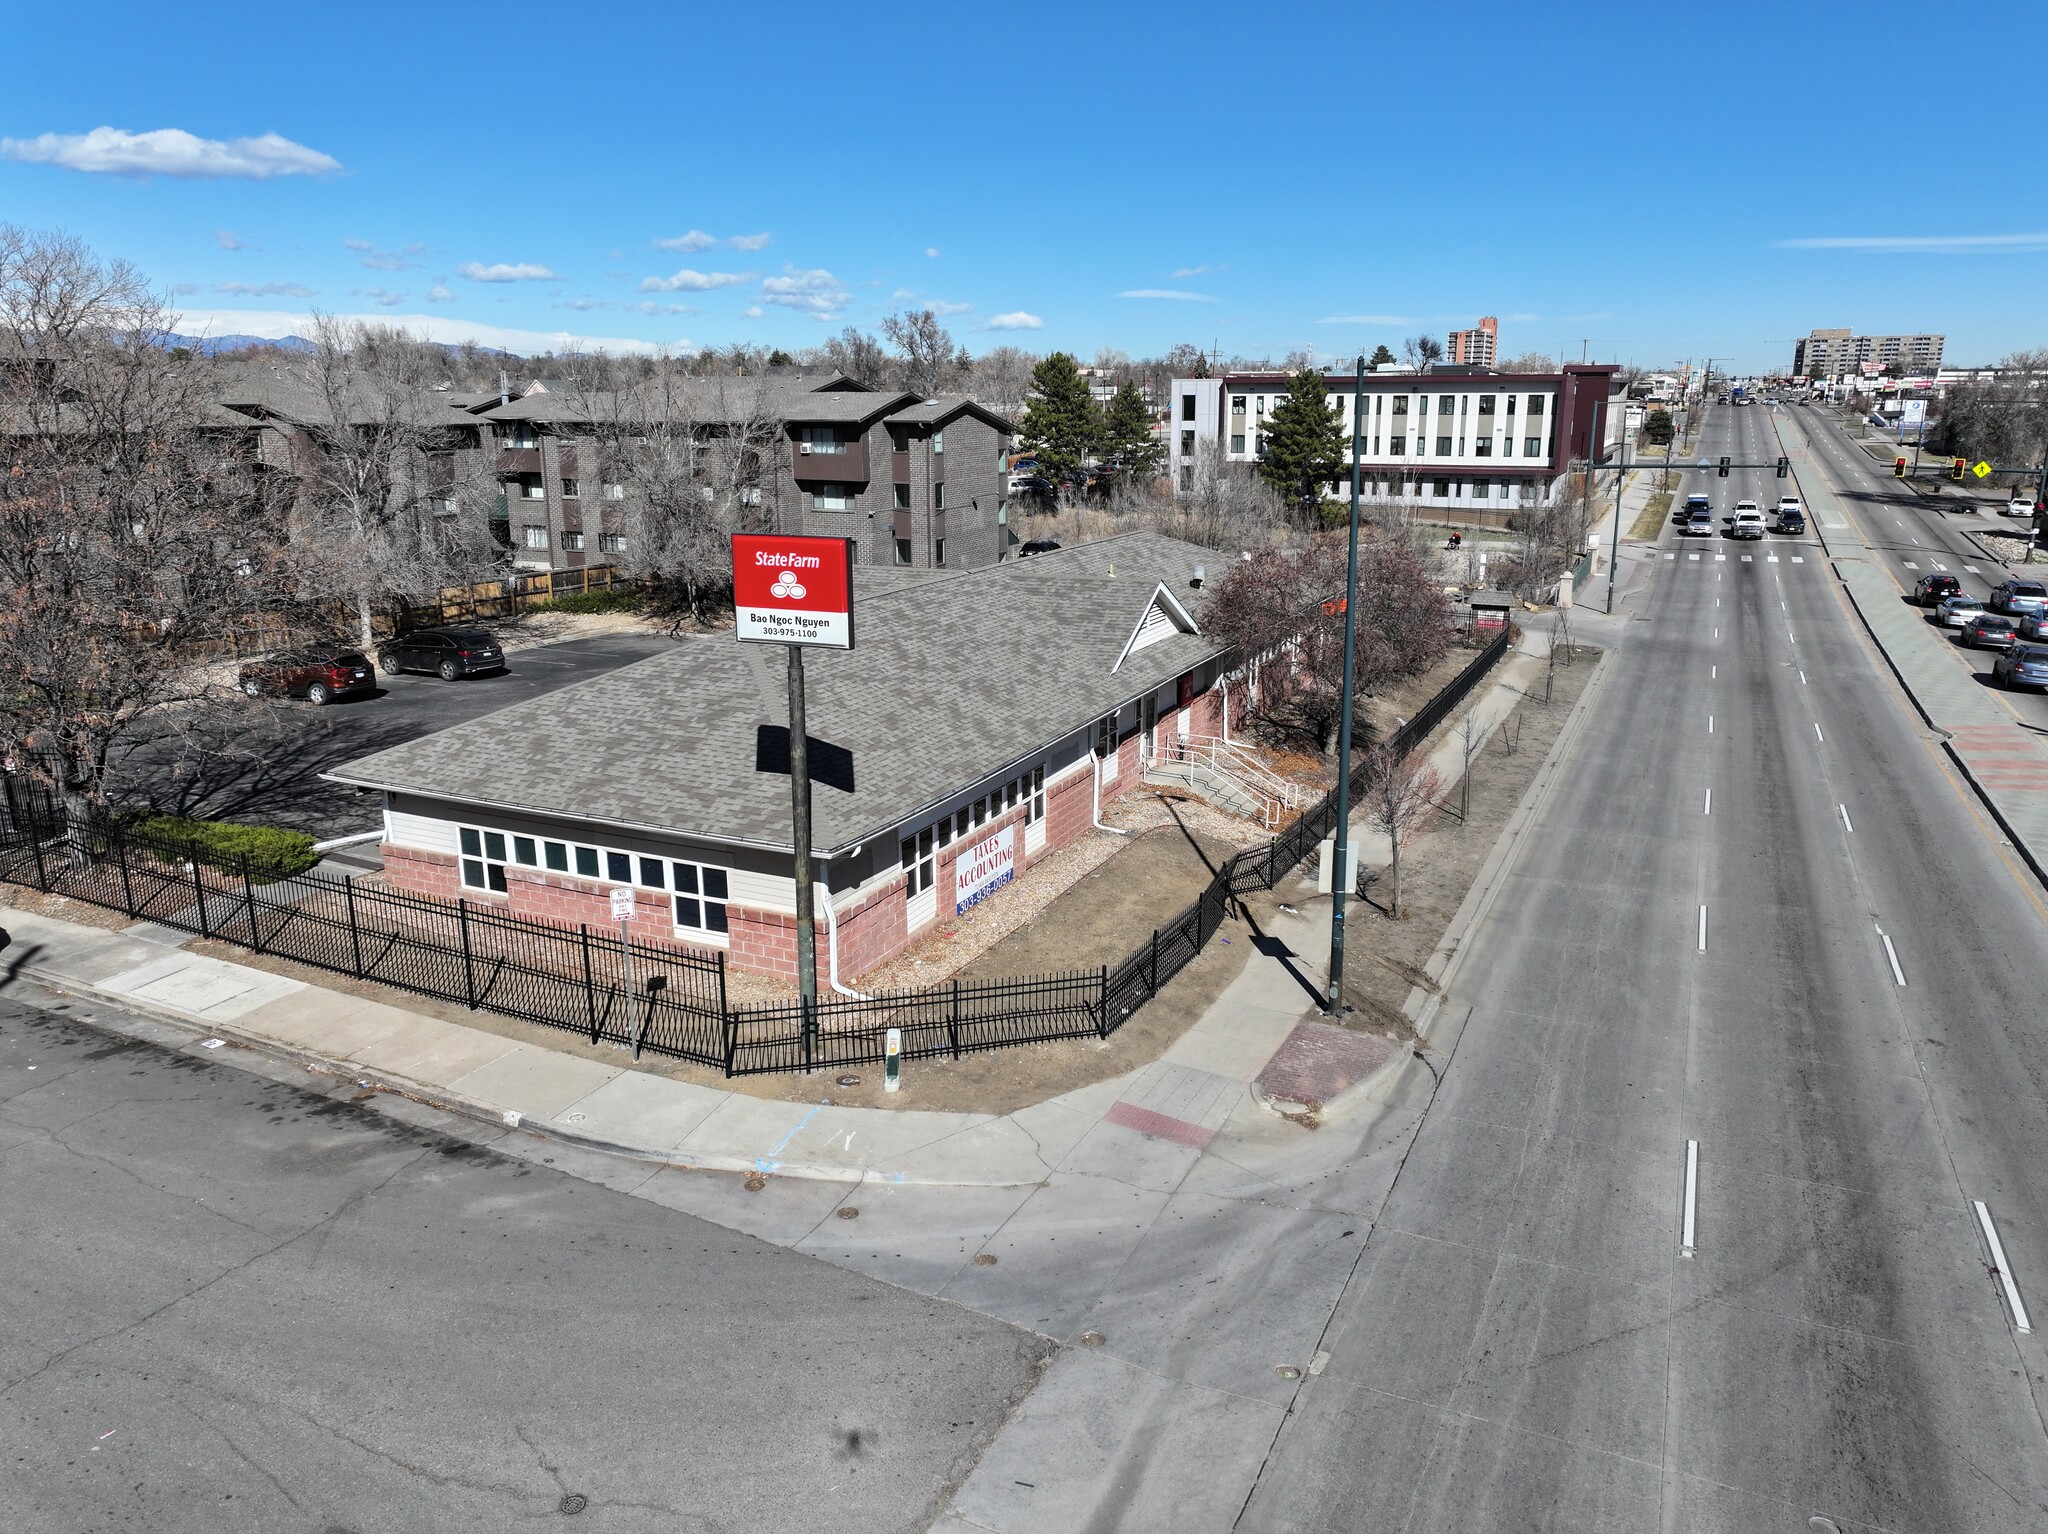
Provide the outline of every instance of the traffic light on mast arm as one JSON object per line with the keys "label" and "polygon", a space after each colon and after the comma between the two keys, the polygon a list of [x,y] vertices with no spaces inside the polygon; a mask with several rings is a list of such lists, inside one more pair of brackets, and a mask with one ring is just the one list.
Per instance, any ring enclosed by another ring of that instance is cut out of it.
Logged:
{"label": "traffic light on mast arm", "polygon": [[1789,472],[1789,457],[1782,456],[1777,459],[1776,470],[1776,477],[1780,479],[1788,478]]}
{"label": "traffic light on mast arm", "polygon": [[1731,461],[1731,457],[1725,455],[1719,458],[1717,477],[1724,478],[1729,476]]}
{"label": "traffic light on mast arm", "polygon": [[1895,457],[1893,473],[1894,477],[1906,478],[1908,461],[1904,456]]}
{"label": "traffic light on mast arm", "polygon": [[1960,456],[1952,460],[1948,476],[1951,481],[1960,482],[1964,480],[1966,469],[1966,460]]}

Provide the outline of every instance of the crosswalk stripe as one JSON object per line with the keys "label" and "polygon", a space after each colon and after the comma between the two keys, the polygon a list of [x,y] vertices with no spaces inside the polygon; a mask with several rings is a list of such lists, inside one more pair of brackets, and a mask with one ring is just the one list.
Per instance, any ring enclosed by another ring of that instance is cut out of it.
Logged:
{"label": "crosswalk stripe", "polygon": [[1918,570],[1918,564],[1912,561],[1901,561],[1905,569],[1912,570]]}
{"label": "crosswalk stripe", "polygon": [[1944,564],[1935,563],[1932,568],[1938,572],[1946,572],[1947,568]]}
{"label": "crosswalk stripe", "polygon": [[1780,557],[1774,554],[1772,554],[1767,556],[1767,562],[1774,563],[1780,562]]}
{"label": "crosswalk stripe", "polygon": [[1701,557],[1698,553],[1690,553],[1686,556],[1690,562],[1698,562]]}
{"label": "crosswalk stripe", "polygon": [[1713,557],[1715,562],[1725,562],[1727,557],[1725,554],[1715,554]]}
{"label": "crosswalk stripe", "polygon": [[1791,562],[1795,564],[1803,564],[1804,560],[1802,556],[1791,556]]}
{"label": "crosswalk stripe", "polygon": [[1744,554],[1740,556],[1741,562],[1752,562],[1752,556],[1748,554]]}
{"label": "crosswalk stripe", "polygon": [[1672,561],[1676,559],[1676,554],[1672,552],[1666,552],[1663,556],[1666,561]]}
{"label": "crosswalk stripe", "polygon": [[1976,567],[1972,565],[1966,564],[1961,567],[1968,573],[1976,574],[1980,573]]}

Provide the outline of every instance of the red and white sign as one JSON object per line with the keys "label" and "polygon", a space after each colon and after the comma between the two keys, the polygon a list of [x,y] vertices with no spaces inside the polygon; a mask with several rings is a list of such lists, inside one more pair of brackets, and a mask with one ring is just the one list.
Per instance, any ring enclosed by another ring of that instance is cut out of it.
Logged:
{"label": "red and white sign", "polygon": [[851,649],[854,643],[851,603],[851,573],[855,547],[852,539],[768,534],[734,534],[732,542],[737,636],[740,640]]}

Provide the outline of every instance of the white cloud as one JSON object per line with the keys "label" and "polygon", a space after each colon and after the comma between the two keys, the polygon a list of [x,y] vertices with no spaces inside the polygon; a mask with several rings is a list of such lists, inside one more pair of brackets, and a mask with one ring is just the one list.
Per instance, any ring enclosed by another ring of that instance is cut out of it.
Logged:
{"label": "white cloud", "polygon": [[495,263],[488,265],[473,261],[463,264],[458,270],[462,276],[472,281],[484,283],[502,283],[535,280],[554,280],[556,274],[546,266],[534,263]]}
{"label": "white cloud", "polygon": [[228,251],[240,251],[257,248],[241,239],[230,230],[222,229],[217,232],[217,241],[221,248]]}
{"label": "white cloud", "polygon": [[693,229],[682,236],[653,240],[653,246],[657,249],[693,253],[715,246],[718,242],[716,237],[697,229]]}
{"label": "white cloud", "polygon": [[1228,262],[1211,265],[1206,264],[1176,269],[1170,273],[1171,280],[1179,280],[1206,275],[1227,270]]}
{"label": "white cloud", "polygon": [[559,301],[553,306],[573,311],[582,312],[608,307],[606,301],[592,297],[581,297]]}
{"label": "white cloud", "polygon": [[891,293],[891,298],[897,300],[907,300],[917,297],[915,291],[907,288],[898,288]]}
{"label": "white cloud", "polygon": [[394,292],[378,287],[373,287],[364,291],[381,308],[391,308],[403,303],[411,296],[403,292]]}
{"label": "white cloud", "polygon": [[314,296],[315,291],[300,284],[276,282],[253,284],[236,281],[216,285],[214,292],[232,296],[253,297],[279,297],[308,298]]}
{"label": "white cloud", "polygon": [[927,258],[938,258],[940,255],[940,250],[936,247],[926,247],[923,252]]}
{"label": "white cloud", "polygon": [[[355,313],[332,316],[342,322],[362,322],[398,328],[423,339],[450,344],[468,342],[525,354],[572,349],[643,355],[663,350],[664,344],[631,338],[595,336],[564,331],[542,332],[469,321],[438,314]],[[201,310],[182,309],[172,329],[186,335],[247,334],[271,340],[308,333],[313,318],[298,312],[224,309]],[[688,352],[697,349],[689,340],[680,337],[666,344],[666,350]]]}
{"label": "white cloud", "polygon": [[1044,321],[1039,317],[1024,311],[1016,311],[992,316],[983,328],[990,331],[1042,330]]}
{"label": "white cloud", "polygon": [[368,269],[383,271],[401,271],[418,264],[413,258],[423,254],[427,247],[420,243],[409,244],[401,251],[379,251],[371,241],[353,238],[343,240],[344,247],[363,256],[360,265]]}
{"label": "white cloud", "polygon": [[732,249],[742,251],[756,251],[766,248],[771,242],[771,234],[766,231],[750,235],[736,235],[731,237],[728,242]]}
{"label": "white cloud", "polygon": [[273,133],[247,138],[209,141],[179,129],[163,129],[139,133],[103,126],[81,135],[46,133],[30,139],[0,138],[0,156],[20,162],[49,164],[80,172],[148,177],[268,179],[287,175],[331,175],[344,169],[334,158]]}
{"label": "white cloud", "polygon": [[751,274],[726,272],[701,272],[685,268],[666,278],[648,276],[639,285],[640,292],[707,291],[743,284],[751,280]]}
{"label": "white cloud", "polygon": [[425,296],[428,302],[437,303],[453,302],[455,296],[454,292],[446,286],[445,281],[437,281],[428,291]]}
{"label": "white cloud", "polygon": [[927,305],[935,315],[941,317],[970,312],[975,308],[972,303],[960,302],[956,303],[940,300],[930,300]]}
{"label": "white cloud", "polygon": [[1992,235],[1946,236],[1880,236],[1803,238],[1775,242],[1778,249],[1841,250],[1869,253],[1928,254],[1950,255],[1967,254],[2023,254],[2048,252],[2048,232]]}
{"label": "white cloud", "polygon": [[1411,319],[1403,317],[1373,314],[1327,315],[1316,322],[1322,324],[1353,324],[1398,326],[1414,323]]}
{"label": "white cloud", "polygon": [[195,294],[200,291],[200,285],[192,282],[182,282],[174,285],[170,291],[175,296],[186,296]]}
{"label": "white cloud", "polygon": [[766,311],[759,305],[750,305],[744,312],[744,318],[756,319],[764,317]]}
{"label": "white cloud", "polygon": [[850,295],[836,277],[827,270],[785,267],[783,276],[764,279],[759,290],[761,304],[794,309],[822,319],[832,317],[849,301]]}
{"label": "white cloud", "polygon": [[1188,301],[1195,302],[1216,302],[1214,296],[1187,291],[1166,289],[1134,289],[1120,292],[1117,296],[1122,299]]}

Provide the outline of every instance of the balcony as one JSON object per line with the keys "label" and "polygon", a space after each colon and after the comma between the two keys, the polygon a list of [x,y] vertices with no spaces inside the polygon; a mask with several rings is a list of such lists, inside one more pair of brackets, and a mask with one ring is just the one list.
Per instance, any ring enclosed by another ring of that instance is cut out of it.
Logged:
{"label": "balcony", "polygon": [[501,448],[498,456],[497,473],[501,476],[528,474],[539,475],[543,470],[542,450],[537,447],[531,448]]}
{"label": "balcony", "polygon": [[892,451],[890,455],[891,465],[891,479],[893,484],[907,484],[911,482],[910,455],[909,451]]}
{"label": "balcony", "polygon": [[794,477],[799,482],[827,482],[859,484],[869,480],[868,450],[865,443],[840,444],[835,451],[816,444],[798,441],[791,444]]}

